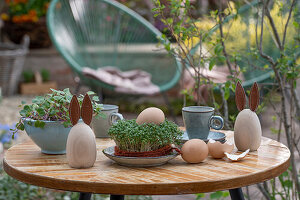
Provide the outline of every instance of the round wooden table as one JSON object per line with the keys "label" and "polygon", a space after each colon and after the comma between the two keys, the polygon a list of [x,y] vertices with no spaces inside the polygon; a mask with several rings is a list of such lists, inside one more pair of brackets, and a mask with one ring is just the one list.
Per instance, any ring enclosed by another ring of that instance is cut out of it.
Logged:
{"label": "round wooden table", "polygon": [[[41,153],[40,149],[31,141],[28,141],[14,146],[7,150],[3,162],[4,170],[12,177],[26,183],[43,187],[62,190],[81,192],[80,199],[89,199],[92,193],[107,194],[111,194],[111,199],[121,199],[126,195],[163,195],[188,194],[210,192],[229,189],[232,199],[242,199],[240,186],[241,187],[265,181],[273,178],[286,171],[289,165],[290,153],[289,149],[284,145],[276,141],[263,137],[261,146],[257,151],[249,153],[244,160],[237,162],[231,162],[209,157],[203,162],[198,164],[188,164],[184,162],[180,156],[166,164],[158,167],[140,168],[125,167],[117,164],[103,155],[102,150],[115,144],[111,139],[97,139],[97,147],[98,153],[96,162],[93,168],[85,169],[78,169],[70,168],[66,161],[66,155],[48,155]],[[233,132],[226,130],[227,140],[233,141]]]}

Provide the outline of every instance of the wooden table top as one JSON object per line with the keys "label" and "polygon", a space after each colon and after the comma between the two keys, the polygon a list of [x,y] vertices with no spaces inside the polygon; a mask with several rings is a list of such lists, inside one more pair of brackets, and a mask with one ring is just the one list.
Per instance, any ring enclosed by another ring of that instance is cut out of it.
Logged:
{"label": "wooden table top", "polygon": [[[115,145],[113,141],[109,139],[97,139],[97,147],[98,153],[96,162],[93,168],[86,169],[73,169],[68,166],[65,155],[50,155],[42,154],[40,150],[31,140],[11,147],[6,153],[4,159],[4,170],[11,176],[21,181],[34,185],[50,188],[72,191],[96,193],[106,194],[137,195],[157,195],[188,194],[204,192],[209,192],[236,188],[265,181],[279,175],[285,171],[289,167],[290,151],[286,146],[276,141],[263,137],[261,146],[258,151],[252,152],[243,160],[239,162],[230,162],[219,159],[219,160],[209,157],[203,162],[199,164],[188,164],[184,162],[180,156],[171,161],[167,164],[157,167],[143,168],[131,168],[118,165],[103,155],[102,150],[107,147]],[[233,132],[227,130],[227,140],[233,141]]]}

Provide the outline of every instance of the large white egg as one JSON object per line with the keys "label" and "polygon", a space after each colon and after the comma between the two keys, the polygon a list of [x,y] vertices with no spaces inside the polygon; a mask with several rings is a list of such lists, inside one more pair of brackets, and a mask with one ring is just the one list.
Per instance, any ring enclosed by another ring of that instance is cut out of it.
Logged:
{"label": "large white egg", "polygon": [[154,107],[150,107],[142,111],[138,116],[136,120],[137,124],[142,125],[140,124],[147,123],[153,123],[158,125],[164,122],[165,118],[165,116],[162,110],[158,108]]}
{"label": "large white egg", "polygon": [[236,147],[241,151],[245,151],[250,148],[250,151],[254,151],[258,149],[261,143],[261,136],[262,134],[261,125],[258,117],[257,114],[249,109],[243,109],[238,115],[235,122],[234,129],[234,139]]}

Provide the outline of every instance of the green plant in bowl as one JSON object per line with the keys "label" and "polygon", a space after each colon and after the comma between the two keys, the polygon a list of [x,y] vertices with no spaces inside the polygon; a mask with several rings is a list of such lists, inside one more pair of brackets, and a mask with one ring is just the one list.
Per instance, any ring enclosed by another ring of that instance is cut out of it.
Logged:
{"label": "green plant in bowl", "polygon": [[161,148],[171,144],[181,144],[181,137],[183,133],[178,127],[175,123],[166,120],[159,125],[153,124],[152,123],[139,125],[136,123],[135,118],[131,120],[121,120],[116,123],[110,127],[108,133],[115,142],[119,149],[124,151],[133,152],[139,152],[154,151]]}
{"label": "green plant in bowl", "polygon": [[[16,129],[13,132],[13,138],[14,134],[17,130],[25,130],[28,135],[41,149],[43,153],[52,154],[64,154],[68,135],[71,128],[71,122],[69,117],[69,113],[68,109],[73,95],[70,92],[68,88],[62,91],[52,89],[51,88],[52,92],[43,96],[38,96],[33,99],[31,104],[22,103],[21,107],[23,107],[20,113],[21,117],[19,121],[16,125]],[[92,98],[93,113],[96,118],[102,115],[101,111],[102,107],[102,104],[98,104],[99,99],[97,96],[93,96]],[[78,97],[79,104],[81,105],[84,97],[81,93]],[[96,95],[91,91],[86,94],[91,95]]]}

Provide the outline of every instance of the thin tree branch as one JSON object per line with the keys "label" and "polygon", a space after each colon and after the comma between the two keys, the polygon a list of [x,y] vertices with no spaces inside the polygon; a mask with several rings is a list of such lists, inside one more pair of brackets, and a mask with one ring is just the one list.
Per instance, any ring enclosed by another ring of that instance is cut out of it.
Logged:
{"label": "thin tree branch", "polygon": [[271,200],[269,193],[262,187],[260,183],[256,184],[258,188],[261,192],[265,198],[267,200]]}
{"label": "thin tree branch", "polygon": [[280,39],[277,29],[274,23],[274,21],[271,15],[267,4],[266,7],[266,15],[270,23],[272,30],[273,33],[275,37],[276,44],[279,49],[282,49],[282,45]]}
{"label": "thin tree branch", "polygon": [[[219,20],[219,27],[221,39],[221,44],[223,48],[223,53],[226,59],[226,63],[230,72],[230,73],[233,77],[233,73],[231,64],[229,60],[229,56],[226,50],[226,48],[224,42],[223,26],[222,23],[223,25],[222,15],[221,17],[222,13],[221,10],[223,9],[219,8],[218,14]],[[220,4],[221,6],[221,3]]]}
{"label": "thin tree branch", "polygon": [[229,124],[228,121],[229,123],[228,110],[228,104],[226,98],[225,100],[225,96],[222,86],[222,84],[220,84],[219,87],[222,99],[223,105],[224,118],[225,124],[225,128],[229,128]]}
{"label": "thin tree branch", "polygon": [[[294,151],[293,137],[291,129],[291,124],[289,124],[288,119],[286,96],[288,95],[287,89],[285,86],[286,82],[282,80],[285,80],[285,75],[279,72],[277,67],[278,63],[278,62],[275,63],[273,59],[269,56],[265,55],[262,50],[262,46],[263,26],[263,19],[265,14],[266,6],[266,5],[263,0],[262,0],[263,6],[262,13],[260,42],[258,46],[259,50],[261,56],[269,61],[273,70],[275,73],[275,77],[279,85],[279,87],[281,94],[281,109],[283,117],[283,122],[285,133],[287,139],[287,143],[291,153],[291,159],[292,172],[292,176],[298,195],[299,199],[300,197],[300,186],[299,182],[297,169],[296,167]],[[281,52],[281,56],[283,56],[283,53],[281,48],[280,50]],[[257,32],[256,33],[256,38],[257,36]],[[257,31],[257,27],[256,30]]]}
{"label": "thin tree branch", "polygon": [[282,127],[282,116],[280,116],[280,120],[279,124],[280,122],[279,126],[277,138],[277,141],[280,142],[281,135]]}
{"label": "thin tree branch", "polygon": [[299,124],[300,122],[300,105],[299,103],[300,101],[298,97],[296,89],[292,89],[291,91],[291,95],[294,100],[295,105],[296,109],[296,113],[297,117],[296,117]]}
{"label": "thin tree branch", "polygon": [[284,48],[286,38],[286,34],[287,32],[288,26],[292,13],[293,9],[296,4],[296,0],[293,0],[292,4],[289,11],[289,15],[287,21],[285,25],[283,36],[282,43],[282,48]]}
{"label": "thin tree branch", "polygon": [[[257,29],[258,25],[258,21],[257,19],[256,28],[256,43],[259,50],[259,52],[261,56],[262,57],[269,61],[272,65],[275,65],[276,64],[273,59],[269,56],[263,53],[262,49],[263,33],[264,18],[265,12],[265,7],[264,0],[262,0],[263,7],[262,10],[261,21],[261,25],[260,40],[258,44],[258,37],[257,33],[258,33]],[[259,18],[259,15],[258,16]]]}

